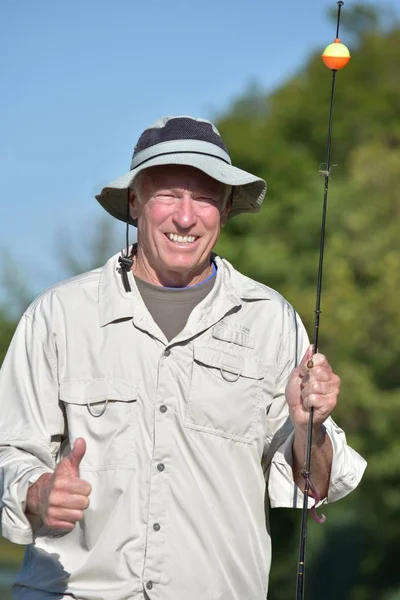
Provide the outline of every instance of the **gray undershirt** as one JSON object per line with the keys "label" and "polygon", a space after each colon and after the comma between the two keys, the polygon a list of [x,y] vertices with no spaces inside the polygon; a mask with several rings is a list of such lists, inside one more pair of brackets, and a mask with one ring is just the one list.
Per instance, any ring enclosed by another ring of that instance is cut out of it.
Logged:
{"label": "gray undershirt", "polygon": [[139,291],[146,306],[152,317],[169,341],[178,335],[183,329],[186,324],[190,314],[195,306],[201,302],[209,293],[213,288],[215,281],[215,276],[208,279],[203,283],[183,288],[169,288],[153,285],[134,276]]}

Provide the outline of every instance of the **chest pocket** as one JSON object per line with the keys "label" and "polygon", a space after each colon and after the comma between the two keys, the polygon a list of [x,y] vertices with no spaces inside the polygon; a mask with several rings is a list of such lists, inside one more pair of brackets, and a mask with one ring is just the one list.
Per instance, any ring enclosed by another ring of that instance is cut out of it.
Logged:
{"label": "chest pocket", "polygon": [[259,410],[262,380],[265,372],[265,367],[254,354],[233,354],[221,349],[202,346],[195,346],[191,381],[185,421],[187,427],[214,434],[241,442],[250,443],[254,440],[254,432]]}
{"label": "chest pocket", "polygon": [[86,440],[87,449],[80,466],[80,470],[134,469],[134,452],[137,399],[137,387],[133,383],[120,380],[97,379],[95,380],[66,380],[60,384],[60,401],[64,405],[67,422],[68,434],[71,448],[76,437],[82,437]]}

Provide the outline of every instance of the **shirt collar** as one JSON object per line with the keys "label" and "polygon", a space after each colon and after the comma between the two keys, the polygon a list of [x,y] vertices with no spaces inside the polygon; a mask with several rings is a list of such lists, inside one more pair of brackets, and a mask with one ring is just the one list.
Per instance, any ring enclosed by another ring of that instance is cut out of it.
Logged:
{"label": "shirt collar", "polygon": [[[133,318],[136,306],[141,306],[143,302],[131,271],[127,272],[132,291],[126,292],[123,285],[118,260],[120,252],[109,259],[101,270],[99,285],[99,318],[100,326],[104,326],[119,319]],[[216,255],[212,255],[220,272],[219,275],[222,279],[222,286],[234,304],[240,304],[240,300],[268,300],[272,297],[270,288],[252,280],[239,272],[227,261]]]}
{"label": "shirt collar", "polygon": [[[120,252],[109,259],[101,270],[99,285],[99,318],[100,326],[104,326],[116,320],[133,317],[134,308],[133,293],[125,291],[123,284],[118,260]],[[129,271],[128,276],[131,288],[138,293],[134,279],[131,271]]]}
{"label": "shirt collar", "polygon": [[272,292],[271,288],[249,278],[238,271],[226,260],[216,255],[214,259],[218,267],[223,273],[224,288],[231,294],[243,300],[270,300],[272,296]]}

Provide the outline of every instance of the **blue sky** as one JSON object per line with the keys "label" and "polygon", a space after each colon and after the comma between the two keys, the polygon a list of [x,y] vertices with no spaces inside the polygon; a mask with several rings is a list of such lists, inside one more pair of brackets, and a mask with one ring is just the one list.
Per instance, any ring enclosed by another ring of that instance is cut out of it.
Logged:
{"label": "blue sky", "polygon": [[[337,7],[333,0],[245,0],[161,1],[111,0],[2,0],[0,10],[1,135],[0,140],[1,215],[0,226],[0,248],[25,257],[24,270],[29,284],[36,291],[66,276],[52,257],[61,231],[65,230],[80,243],[86,227],[94,226],[102,210],[93,197],[105,184],[128,170],[133,147],[141,131],[162,115],[183,114],[212,118],[221,113],[254,81],[267,90],[272,90],[303,64],[309,55],[334,40],[334,26],[326,17],[327,8]],[[123,224],[119,226],[123,246]]]}

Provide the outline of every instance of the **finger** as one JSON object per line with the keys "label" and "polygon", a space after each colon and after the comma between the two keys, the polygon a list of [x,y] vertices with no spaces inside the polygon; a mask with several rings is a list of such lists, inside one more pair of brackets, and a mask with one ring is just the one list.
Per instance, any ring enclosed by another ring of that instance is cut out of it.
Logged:
{"label": "finger", "polygon": [[329,368],[331,369],[331,367],[325,355],[324,355],[320,353],[315,353],[312,357],[313,367],[310,368],[314,368],[317,366]]}
{"label": "finger", "polygon": [[302,388],[301,395],[303,399],[304,399],[312,394],[321,395],[326,395],[332,391],[329,385],[326,384],[326,382],[316,381],[312,381]]}
{"label": "finger", "polygon": [[75,527],[76,523],[73,523],[65,521],[49,519],[47,519],[45,517],[44,521],[45,525],[50,529],[65,532],[67,533],[72,531]]}
{"label": "finger", "polygon": [[[322,371],[314,374],[312,372],[307,376],[302,380],[301,390],[308,390],[316,393],[325,394],[334,393],[338,394],[339,392],[341,381],[339,377],[334,373],[323,369]],[[306,379],[305,383],[304,379]]]}
{"label": "finger", "polygon": [[53,489],[55,492],[60,493],[71,495],[89,496],[92,489],[90,483],[85,480],[79,478],[63,477],[56,477],[54,482]]}
{"label": "finger", "polygon": [[300,362],[298,366],[298,371],[301,376],[305,376],[309,369],[307,365],[307,363],[312,359],[313,355],[313,347],[311,344],[307,349]]}
{"label": "finger", "polygon": [[79,477],[79,466],[82,459],[86,451],[86,441],[82,438],[77,438],[71,451],[59,464],[56,470],[58,475],[61,475],[65,477]]}
{"label": "finger", "polygon": [[319,382],[317,381],[325,382],[329,382],[331,381],[336,383],[336,380],[339,379],[333,372],[331,369],[324,367],[314,367],[305,375],[304,375],[301,381],[301,386],[304,387],[311,382]]}
{"label": "finger", "polygon": [[75,442],[72,450],[67,458],[70,462],[71,465],[77,472],[79,475],[79,469],[80,463],[86,452],[86,441],[82,438],[76,438]]}
{"label": "finger", "polygon": [[49,498],[49,506],[61,508],[66,508],[70,509],[83,510],[87,509],[91,503],[87,495],[75,495],[67,494],[64,492],[60,492],[54,491]]}
{"label": "finger", "polygon": [[319,394],[309,394],[303,401],[302,405],[305,410],[312,408],[327,416],[333,411],[336,405],[336,394],[321,395]]}
{"label": "finger", "polygon": [[83,511],[79,510],[71,509],[60,507],[49,507],[47,513],[49,522],[63,521],[74,524],[82,520],[83,516]]}
{"label": "finger", "polygon": [[55,522],[56,521],[65,521],[73,524],[83,519],[84,513],[82,510],[71,509],[62,507],[49,507],[47,513],[49,521]]}
{"label": "finger", "polygon": [[333,374],[333,370],[331,366],[328,362],[325,356],[317,353],[309,360],[303,365],[301,365],[301,376],[303,377],[309,373],[313,373],[317,369],[324,369]]}

